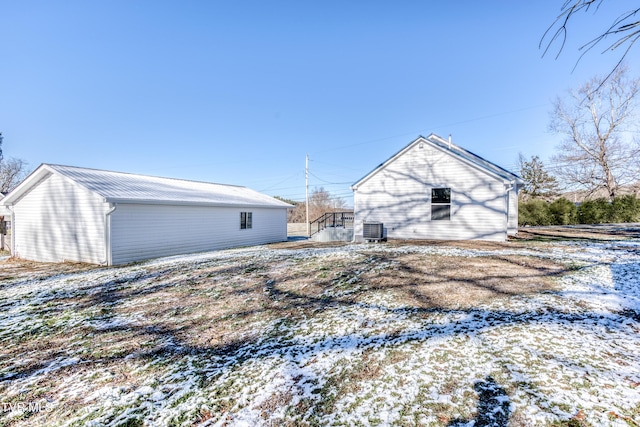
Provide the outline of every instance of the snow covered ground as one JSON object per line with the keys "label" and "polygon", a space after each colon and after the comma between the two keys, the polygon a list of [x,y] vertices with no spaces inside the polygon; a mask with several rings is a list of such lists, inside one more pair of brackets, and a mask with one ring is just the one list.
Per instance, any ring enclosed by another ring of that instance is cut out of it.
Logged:
{"label": "snow covered ground", "polygon": [[[125,267],[103,268],[59,274],[23,273],[0,280],[0,425],[147,425],[266,426],[279,425],[588,426],[640,426],[640,240],[603,241],[570,241],[471,248],[449,246],[365,245],[296,249],[248,248],[161,259]],[[441,274],[443,267],[486,260],[521,264],[543,262],[564,266],[562,272],[530,277],[531,283],[550,281],[553,285],[531,293],[509,293],[505,284],[492,288],[497,279],[509,281],[508,271],[465,283],[492,294],[473,303],[413,304],[418,277]],[[422,269],[409,280],[407,260],[422,262]],[[403,276],[407,280],[402,290],[381,286]]]}

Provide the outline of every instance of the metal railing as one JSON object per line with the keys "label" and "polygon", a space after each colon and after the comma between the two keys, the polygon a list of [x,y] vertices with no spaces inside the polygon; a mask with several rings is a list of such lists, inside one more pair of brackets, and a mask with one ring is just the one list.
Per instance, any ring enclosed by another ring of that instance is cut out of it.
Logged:
{"label": "metal railing", "polygon": [[328,212],[316,219],[310,222],[310,237],[328,227],[339,227],[346,228],[353,227],[354,219],[354,211],[343,211],[341,212]]}

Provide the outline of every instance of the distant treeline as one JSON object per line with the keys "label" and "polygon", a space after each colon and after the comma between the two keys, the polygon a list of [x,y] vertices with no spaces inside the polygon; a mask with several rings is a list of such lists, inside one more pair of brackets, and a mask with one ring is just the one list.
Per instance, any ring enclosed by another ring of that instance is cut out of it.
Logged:
{"label": "distant treeline", "polygon": [[640,200],[634,195],[617,196],[611,202],[603,198],[589,200],[577,205],[563,197],[552,202],[536,199],[525,202],[520,201],[518,212],[520,226],[531,225],[529,226],[587,224],[640,222]]}

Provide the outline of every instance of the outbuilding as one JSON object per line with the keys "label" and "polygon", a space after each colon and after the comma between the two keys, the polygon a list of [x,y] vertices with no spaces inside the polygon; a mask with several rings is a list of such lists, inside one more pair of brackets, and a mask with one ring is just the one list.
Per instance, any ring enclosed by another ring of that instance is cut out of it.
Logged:
{"label": "outbuilding", "polygon": [[0,202],[10,212],[13,227],[12,254],[23,259],[50,262],[74,261],[108,265],[115,265],[159,257],[227,248],[262,244],[287,240],[287,209],[293,206],[245,187],[149,176],[52,164],[42,164]]}
{"label": "outbuilding", "polygon": [[428,138],[420,136],[350,187],[354,192],[354,233],[356,241],[371,237],[368,230],[382,229],[385,237],[401,239],[475,240],[505,241],[508,235],[517,234],[518,204],[518,191],[524,184],[523,180],[511,172],[432,133]]}

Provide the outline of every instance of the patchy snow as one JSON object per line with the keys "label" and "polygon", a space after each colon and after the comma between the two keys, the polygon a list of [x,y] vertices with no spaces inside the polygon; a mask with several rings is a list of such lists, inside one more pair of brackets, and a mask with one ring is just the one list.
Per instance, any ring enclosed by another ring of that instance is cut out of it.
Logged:
{"label": "patchy snow", "polygon": [[[522,255],[556,260],[572,267],[572,272],[556,279],[560,285],[557,291],[497,300],[468,309],[418,310],[395,301],[391,296],[380,292],[365,302],[329,306],[309,318],[283,319],[259,325],[262,334],[224,353],[204,350],[191,351],[172,341],[164,343],[170,350],[152,355],[127,354],[114,361],[85,362],[82,353],[58,355],[36,369],[24,371],[23,366],[31,362],[27,353],[21,360],[0,360],[0,393],[7,399],[18,399],[21,394],[42,387],[55,376],[53,411],[41,415],[47,424],[115,426],[137,418],[147,425],[269,426],[284,421],[323,425],[472,425],[490,420],[499,426],[507,419],[514,425],[548,425],[577,416],[594,425],[613,426],[637,425],[640,412],[640,240],[599,243],[576,241],[541,245],[527,249],[479,250],[422,246],[349,245],[333,248],[287,249],[246,248],[161,259],[134,265],[33,279],[12,279],[0,283],[0,344],[14,350],[23,337],[41,334],[45,340],[47,328],[83,325],[96,332],[143,325],[141,316],[104,316],[99,309],[112,303],[108,300],[83,310],[43,313],[42,308],[59,300],[123,291],[141,291],[166,274],[184,274],[200,265],[220,265],[241,259],[267,261],[283,271],[297,261],[317,258],[337,262],[364,261],[377,254],[412,254],[467,257]],[[327,298],[348,295],[365,270],[356,271],[326,293]],[[35,420],[12,412],[0,415],[14,425],[31,425]],[[393,261],[370,266],[379,271],[394,269]],[[135,379],[129,383],[114,380],[121,372]],[[66,403],[82,401],[82,410],[69,410]]]}

